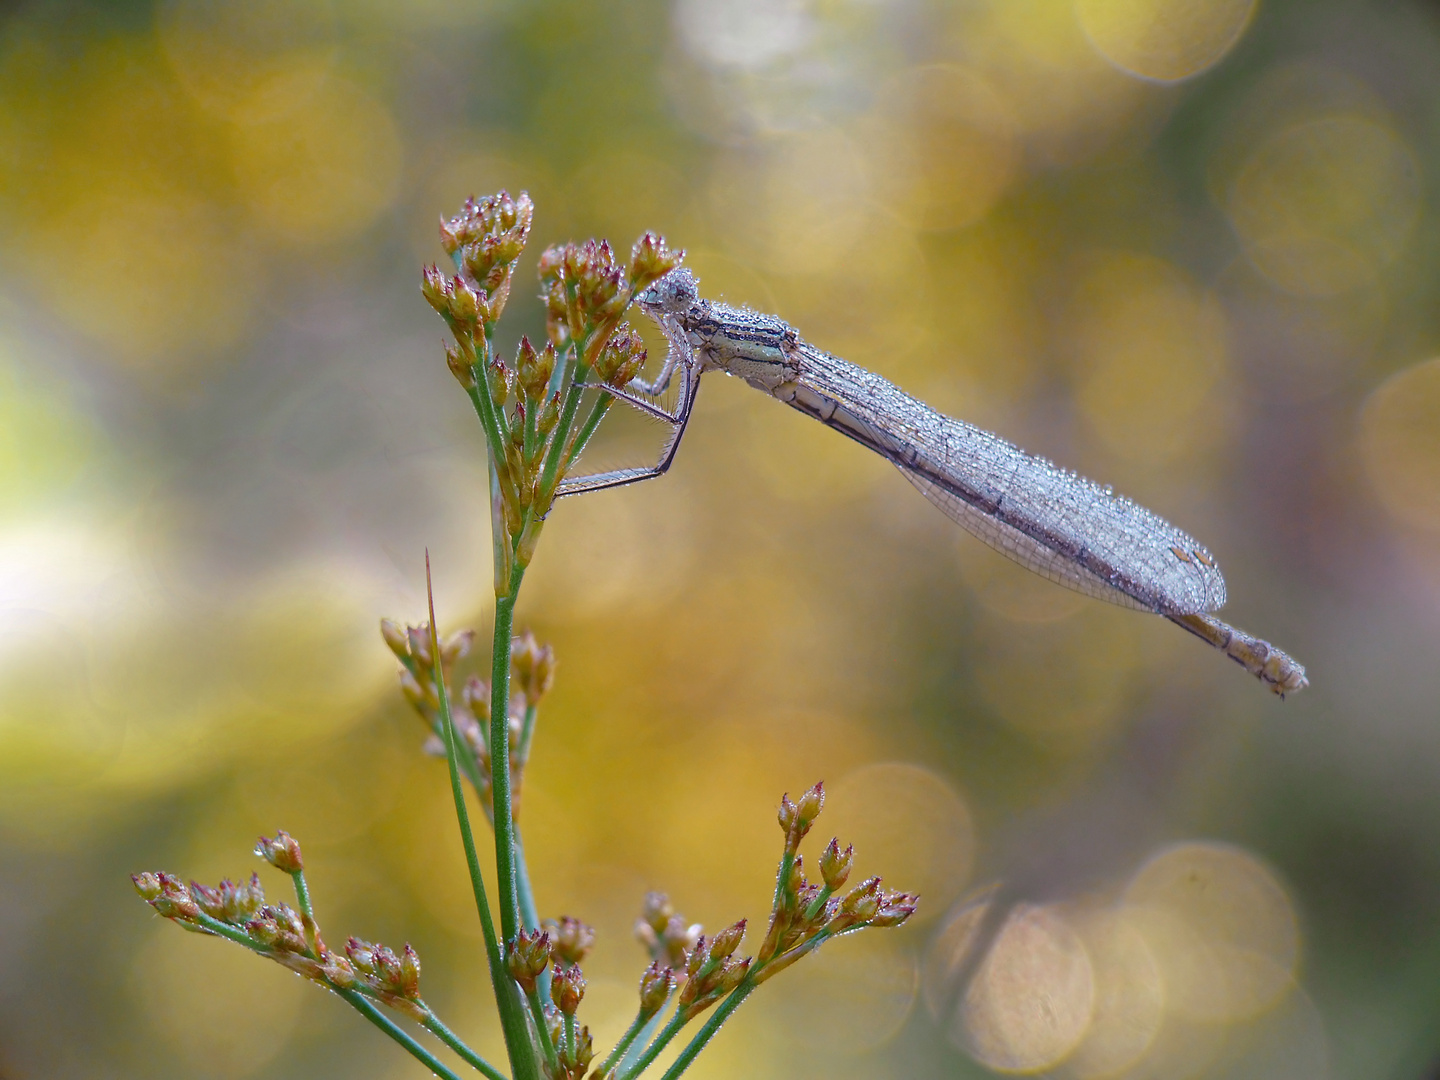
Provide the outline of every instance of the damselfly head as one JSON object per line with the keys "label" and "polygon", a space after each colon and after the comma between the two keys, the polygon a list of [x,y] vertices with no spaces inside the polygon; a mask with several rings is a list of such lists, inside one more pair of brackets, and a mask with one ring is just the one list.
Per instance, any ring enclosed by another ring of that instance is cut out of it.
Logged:
{"label": "damselfly head", "polygon": [[636,295],[636,301],[652,318],[668,314],[678,314],[687,311],[698,302],[698,280],[689,269],[682,267],[672,271]]}

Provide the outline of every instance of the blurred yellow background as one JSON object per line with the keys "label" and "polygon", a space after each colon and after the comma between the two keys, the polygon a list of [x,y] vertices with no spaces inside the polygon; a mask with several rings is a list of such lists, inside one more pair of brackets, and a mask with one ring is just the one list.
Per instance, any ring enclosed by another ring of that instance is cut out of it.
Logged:
{"label": "blurred yellow background", "polygon": [[[780,845],[774,805],[823,777],[832,795],[814,836],[856,842],[859,872],[923,894],[913,926],[836,944],[762,989],[701,1059],[694,1076],[951,1077],[1003,1071],[1075,1077],[1417,1078],[1440,1064],[1440,119],[1440,13],[1433,4],[1294,0],[679,0],[672,3],[35,0],[5,5],[0,30],[0,1078],[421,1076],[421,1069],[344,1007],[272,965],[164,924],[136,899],[126,875],[152,867],[207,881],[250,873],[255,835],[283,826],[303,841],[323,928],[420,950],[426,1000],[491,1057],[503,1056],[444,776],[397,692],[378,617],[423,618],[423,550],[433,553],[441,627],[486,626],[490,573],[483,438],[443,363],[443,327],[418,295],[419,265],[441,257],[434,224],[470,194],[527,189],[538,206],[526,276],[544,244],[603,235],[625,249],[647,227],[687,250],[705,295],[780,313],[811,341],[1152,507],[1214,549],[1231,585],[1226,616],[1306,662],[1312,688],[1284,703],[1172,625],[1058,590],[963,536],[880,460],[735,382],[710,377],[676,466],[663,481],[560,503],[546,531],[517,616],[560,654],[559,684],[543,710],[521,819],[542,915],[583,917],[600,931],[582,1016],[606,1047],[630,1018],[642,955],[629,930],[647,888],[710,928],[765,913]],[[502,328],[505,349],[544,325],[523,276]]]}

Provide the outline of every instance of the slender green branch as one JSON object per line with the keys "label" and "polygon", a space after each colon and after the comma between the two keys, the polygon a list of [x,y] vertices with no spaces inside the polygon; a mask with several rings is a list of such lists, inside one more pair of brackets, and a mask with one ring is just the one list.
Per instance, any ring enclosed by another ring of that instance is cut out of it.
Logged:
{"label": "slender green branch", "polygon": [[445,738],[453,799],[475,900],[485,942],[491,977],[511,1066],[520,1080],[536,1080],[539,1074],[538,1065],[495,929],[484,884],[459,771],[458,756],[458,741],[440,661],[440,653],[433,601],[433,593],[430,589],[427,552],[427,591],[430,595],[431,648],[434,665],[434,674]]}
{"label": "slender green branch", "polygon": [[573,1054],[576,1046],[575,1018],[572,1013],[565,1013],[563,1016],[563,1035],[567,1049]]}
{"label": "slender green branch", "polygon": [[251,938],[245,931],[200,912],[191,920],[214,934],[225,938],[267,957],[271,954],[268,949]]}
{"label": "slender green branch", "polygon": [[502,1073],[462,1041],[426,1007],[425,1012],[424,1026],[469,1064],[491,1080],[509,1080]]}
{"label": "slender green branch", "polygon": [[624,1053],[618,1068],[618,1074],[625,1075],[632,1069],[649,1041],[665,1019],[664,1006],[646,1021],[637,1036],[634,1037],[628,1049]]}
{"label": "slender green branch", "polygon": [[550,1035],[541,999],[538,990],[527,992],[525,996],[530,1008],[530,1014],[540,1042],[542,1051],[552,1072],[558,1074],[558,1055]]}
{"label": "slender green branch", "polygon": [[715,1010],[663,1075],[661,1080],[674,1080],[682,1074],[729,1017],[755,988],[755,984],[747,979],[741,983]]}
{"label": "slender green branch", "polygon": [[783,893],[790,876],[795,861],[795,852],[787,848],[783,854],[777,871],[776,884],[772,900],[772,911],[779,912],[782,906]]}
{"label": "slender green branch", "polygon": [[557,485],[565,449],[584,391],[582,385],[590,370],[579,355],[577,343],[574,372],[563,402],[560,415],[537,487],[537,492],[548,498]]}
{"label": "slender green branch", "polygon": [[805,908],[803,918],[808,921],[814,919],[824,907],[833,892],[828,884],[823,886],[820,892],[809,905]]}
{"label": "slender green branch", "polygon": [[643,1072],[665,1048],[684,1025],[686,1021],[683,1007],[677,1007],[676,1011],[661,1031],[634,1063],[623,1070],[619,1080],[629,1080]]}
{"label": "slender green branch", "polygon": [[608,1074],[622,1058],[641,1032],[658,1013],[648,1017],[640,1010],[620,1039],[615,1045],[598,1070],[597,1075],[603,1076]]}
{"label": "slender green branch", "polygon": [[565,454],[563,467],[567,472],[579,458],[599,425],[616,399],[608,393],[602,391],[596,401],[585,421]]}
{"label": "slender green branch", "polygon": [[521,766],[528,763],[537,717],[538,707],[534,704],[528,703],[524,714],[517,752],[517,760]]}
{"label": "slender green branch", "polygon": [[506,496],[518,504],[518,495],[505,458],[505,444],[508,439],[503,409],[496,409],[489,393],[485,371],[480,371],[478,378],[483,382],[478,382],[476,387],[469,390],[468,394],[486,432],[487,447],[492,467]]}
{"label": "slender green branch", "polygon": [[490,741],[492,806],[502,935],[506,942],[514,939],[520,927],[516,849],[509,760],[509,688],[514,609],[523,569],[517,566],[512,574],[509,595],[497,597],[492,654]]}
{"label": "slender green branch", "polygon": [[314,926],[314,916],[312,903],[308,887],[302,870],[295,870],[290,874],[296,892],[297,904],[301,914]]}
{"label": "slender green branch", "polygon": [[353,990],[336,989],[337,993],[373,1024],[434,1073],[445,1080],[460,1080],[460,1077],[386,1016],[362,995]]}

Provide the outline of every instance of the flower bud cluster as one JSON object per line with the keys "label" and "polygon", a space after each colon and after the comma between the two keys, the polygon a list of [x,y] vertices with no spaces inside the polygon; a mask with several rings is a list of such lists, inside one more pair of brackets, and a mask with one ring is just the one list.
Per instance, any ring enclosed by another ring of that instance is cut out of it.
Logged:
{"label": "flower bud cluster", "polygon": [[803,857],[796,852],[824,805],[823,785],[818,783],[794,802],[783,796],[777,819],[786,839],[779,869],[769,931],[757,955],[756,982],[763,981],[831,938],[868,927],[899,926],[915,912],[919,898],[909,893],[882,891],[879,878],[868,879],[843,896],[835,895],[846,883],[855,863],[853,845],[841,849],[837,839],[832,838],[819,858],[820,884],[811,883],[805,878]]}
{"label": "flower bud cluster", "polygon": [[[339,990],[356,990],[421,1020],[428,1013],[419,993],[420,958],[408,943],[398,956],[389,948],[350,938],[342,954],[328,948],[313,917],[282,902],[267,902],[258,874],[239,884],[225,878],[216,887],[184,882],[166,872],[144,872],[131,877],[137,891],[158,913],[186,929],[203,934],[227,937],[319,984]],[[257,851],[275,866],[299,877],[303,863],[298,842],[281,830],[274,839],[261,838]]]}
{"label": "flower bud cluster", "polygon": [[354,973],[350,987],[362,988],[388,1005],[417,1016],[425,1008],[419,993],[420,961],[416,952],[408,942],[399,956],[386,946],[351,937],[347,940],[344,958],[334,958],[334,966],[345,965]]}
{"label": "flower bud cluster", "polygon": [[[453,687],[453,670],[456,663],[470,652],[476,632],[465,628],[453,634],[440,644],[440,665],[450,703],[452,720],[461,744],[462,761],[489,811],[490,757],[488,743],[490,705],[488,684],[472,675],[456,694]],[[398,674],[402,693],[429,730],[425,746],[426,753],[443,758],[447,755],[428,623],[403,627],[397,622],[387,618],[380,623],[382,637],[402,666]],[[520,728],[519,716],[511,715],[511,746],[517,745]],[[512,773],[518,765],[512,756]]]}
{"label": "flower bud cluster", "polygon": [[440,234],[442,246],[461,268],[469,283],[486,296],[491,313],[487,323],[497,320],[509,296],[514,267],[527,241],[533,219],[534,204],[526,192],[514,197],[503,191],[478,201],[472,197],[466,201],[459,214],[450,219],[441,221]]}
{"label": "flower bud cluster", "polygon": [[679,1007],[688,1019],[703,1011],[736,988],[748,974],[753,958],[734,959],[733,954],[742,942],[747,921],[743,919],[718,933],[709,942],[702,935],[686,958],[685,981],[679,997]]}
{"label": "flower bud cluster", "polygon": [[684,971],[687,954],[696,947],[704,928],[699,924],[687,924],[683,916],[675,912],[666,893],[651,892],[646,894],[642,907],[642,912],[634,927],[635,936],[654,960],[678,971]]}
{"label": "flower bud cluster", "polygon": [[593,1038],[588,1026],[579,1026],[575,1031],[573,1041],[561,1037],[555,1040],[558,1059],[557,1068],[552,1070],[548,1063],[543,1063],[548,1080],[583,1080],[594,1058]]}
{"label": "flower bud cluster", "polygon": [[[433,731],[440,731],[439,688],[435,680],[435,662],[432,654],[430,625],[426,623],[402,627],[398,622],[384,617],[380,623],[382,638],[402,665],[400,680],[402,692],[415,710]],[[445,639],[440,646],[440,667],[453,708],[456,697],[451,686],[451,677],[455,663],[470,651],[476,635],[474,629],[461,629]]]}
{"label": "flower bud cluster", "polygon": [[603,394],[584,423],[575,427],[580,394],[594,368],[604,385],[622,389],[641,371],[646,357],[638,335],[622,330],[621,319],[637,292],[679,265],[684,253],[668,249],[662,237],[647,232],[634,245],[628,260],[619,257],[606,240],[552,247],[541,255],[539,273],[547,314],[547,344],[540,350],[523,338],[513,363],[506,364],[492,348],[494,329],[508,299],[515,266],[529,236],[535,207],[526,193],[513,197],[504,191],[482,200],[469,199],[457,216],[441,222],[441,242],[458,272],[450,275],[432,264],[423,271],[421,293],[448,324],[455,343],[446,347],[446,365],[470,396],[484,426],[498,490],[494,511],[497,533],[495,566],[497,595],[506,595],[514,568],[527,566],[560,483],[615,399]]}

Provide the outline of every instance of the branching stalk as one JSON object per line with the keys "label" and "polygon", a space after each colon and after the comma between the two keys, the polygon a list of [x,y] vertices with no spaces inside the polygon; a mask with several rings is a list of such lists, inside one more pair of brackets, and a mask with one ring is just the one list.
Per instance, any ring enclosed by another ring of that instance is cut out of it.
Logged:
{"label": "branching stalk", "polygon": [[[492,983],[500,1015],[509,1058],[519,1080],[538,1080],[539,1071],[534,1052],[492,919],[459,772],[458,741],[441,664],[441,655],[436,625],[427,551],[427,591],[430,608],[431,649],[434,666],[434,674],[445,738],[452,793],[474,895],[485,941]],[[492,774],[492,786],[498,786],[497,780]]]}

